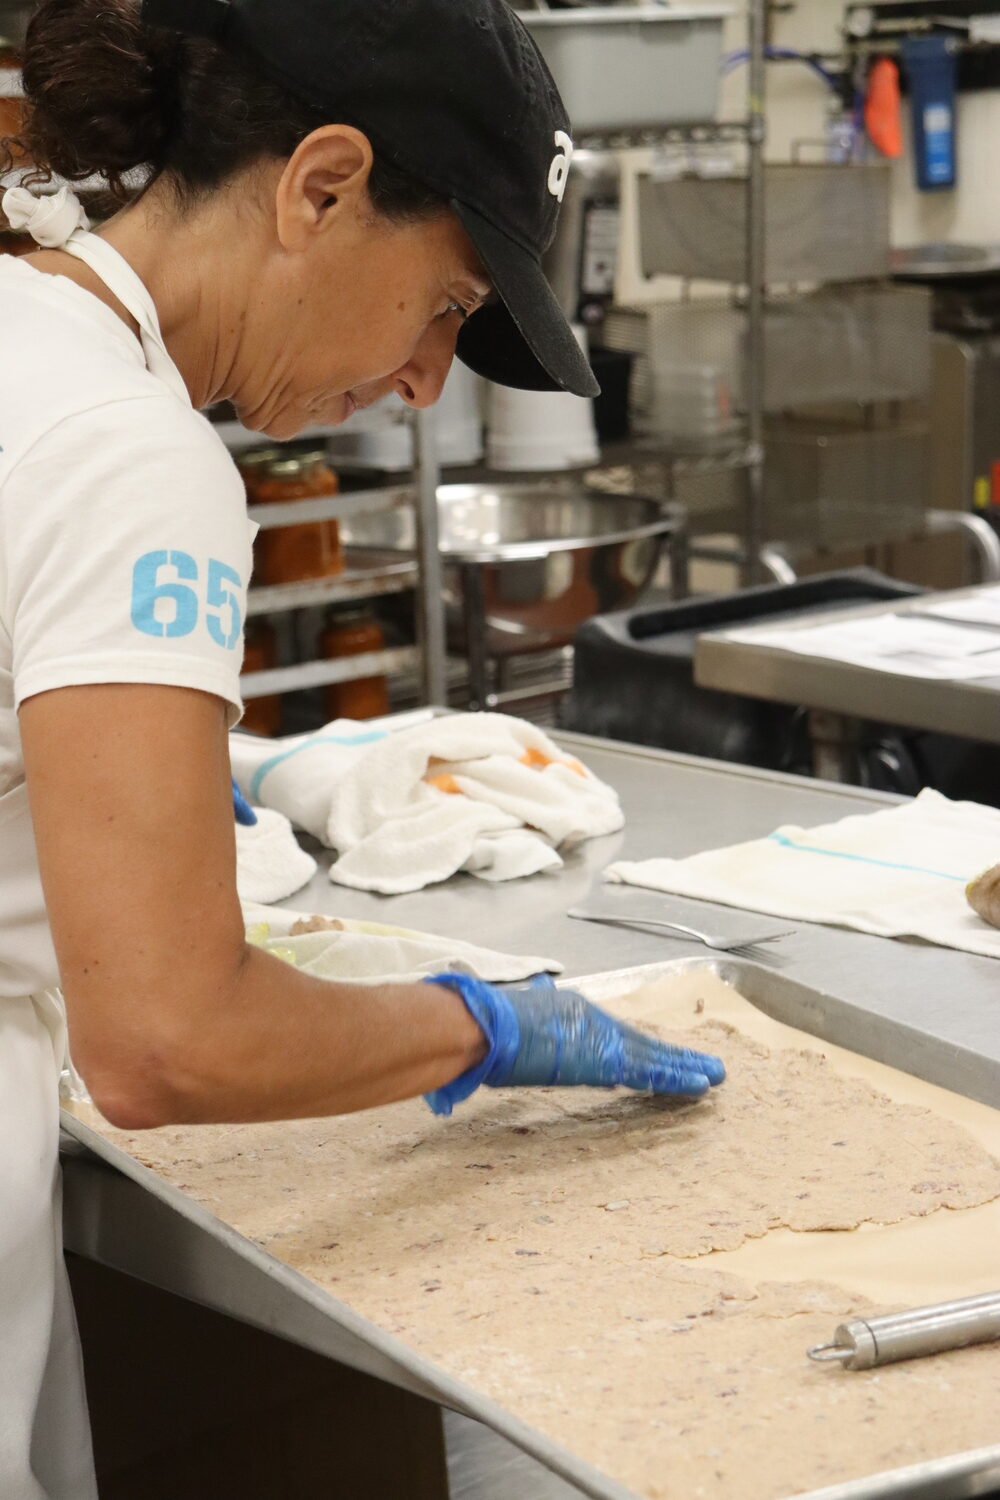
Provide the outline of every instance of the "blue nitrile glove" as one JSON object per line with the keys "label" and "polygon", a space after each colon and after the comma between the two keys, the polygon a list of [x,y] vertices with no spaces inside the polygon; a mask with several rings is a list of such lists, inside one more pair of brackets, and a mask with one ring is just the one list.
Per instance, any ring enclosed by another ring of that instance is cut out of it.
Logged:
{"label": "blue nitrile glove", "polygon": [[232,787],[234,813],[236,822],[244,826],[255,826],[258,821],[256,813],[244,797],[233,778]]}
{"label": "blue nitrile glove", "polygon": [[456,990],[485,1034],[490,1047],[484,1060],[449,1084],[424,1096],[434,1113],[449,1116],[455,1104],[467,1099],[482,1083],[492,1087],[557,1085],[561,1086],[624,1087],[661,1094],[699,1096],[725,1078],[724,1064],[712,1055],[671,1046],[618,1021],[571,990],[559,990],[546,974],[519,986],[500,988],[463,974],[449,973],[432,977],[426,981]]}

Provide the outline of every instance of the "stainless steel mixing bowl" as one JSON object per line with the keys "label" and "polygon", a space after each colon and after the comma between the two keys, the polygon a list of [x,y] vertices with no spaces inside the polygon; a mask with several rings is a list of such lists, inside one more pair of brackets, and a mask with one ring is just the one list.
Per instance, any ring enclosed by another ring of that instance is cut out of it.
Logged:
{"label": "stainless steel mixing bowl", "polygon": [[[595,614],[628,607],[651,582],[665,537],[677,527],[677,514],[655,498],[592,491],[569,480],[528,484],[453,484],[438,488],[440,542],[451,618],[457,626],[462,599],[474,593],[481,598],[491,656],[568,644],[578,624]],[[351,517],[340,524],[345,544],[370,551],[408,554],[415,551],[415,515],[411,504]],[[469,570],[474,570],[474,589],[469,588]]]}

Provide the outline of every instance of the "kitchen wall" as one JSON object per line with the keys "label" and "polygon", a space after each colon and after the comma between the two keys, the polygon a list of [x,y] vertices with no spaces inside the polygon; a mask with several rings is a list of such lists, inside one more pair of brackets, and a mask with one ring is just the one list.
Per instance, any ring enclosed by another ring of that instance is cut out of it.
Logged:
{"label": "kitchen wall", "polygon": [[[920,194],[913,184],[913,163],[909,151],[909,118],[903,120],[908,150],[892,167],[892,221],[894,245],[905,246],[941,240],[980,243],[1000,240],[1000,94],[999,90],[960,96],[958,124],[958,187],[951,192]],[[828,91],[808,68],[793,63],[771,63],[767,75],[768,154],[775,159],[788,160],[795,141],[822,142]],[[843,6],[835,0],[797,0],[791,12],[774,17],[773,36],[774,44],[806,50],[837,50]],[[648,168],[649,152],[627,152],[623,204],[626,225],[617,298],[622,303],[639,303],[671,295],[673,283],[665,278],[644,282],[638,267],[631,206],[633,173]],[[723,118],[739,118],[745,103],[746,69],[738,69],[724,82]],[[745,22],[740,14],[727,23],[726,52],[745,46]],[[819,147],[809,150],[807,159],[816,160]]]}
{"label": "kitchen wall", "polygon": [[[913,184],[913,164],[909,149],[908,107],[905,101],[907,148],[903,157],[893,165],[892,219],[894,244],[904,246],[938,240],[982,242],[1000,239],[1000,90],[960,96],[958,123],[958,187],[952,192],[919,194]],[[787,158],[792,139],[803,136],[822,137],[824,89],[806,68],[790,64],[770,64],[768,71],[769,152],[774,156]],[[835,49],[839,43],[838,33],[843,7],[832,0],[800,0],[792,12],[775,17],[774,38],[775,44],[799,48]],[[732,108],[730,88],[725,104]]]}

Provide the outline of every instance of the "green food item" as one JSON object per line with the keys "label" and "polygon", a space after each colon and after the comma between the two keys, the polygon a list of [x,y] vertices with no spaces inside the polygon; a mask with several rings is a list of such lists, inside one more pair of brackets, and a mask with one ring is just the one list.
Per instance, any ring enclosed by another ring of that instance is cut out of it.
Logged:
{"label": "green food item", "polygon": [[275,957],[294,966],[298,964],[298,958],[296,952],[289,948],[275,944],[276,945],[267,944],[265,950]]}
{"label": "green food item", "polygon": [[995,927],[1000,928],[1000,863],[989,868],[967,885],[965,893],[968,903],[981,918]]}
{"label": "green food item", "polygon": [[266,922],[259,922],[249,925],[246,929],[246,941],[251,944],[260,948],[285,962],[295,966],[299,963],[296,951],[292,948],[284,945],[278,940],[272,939],[270,924]]}

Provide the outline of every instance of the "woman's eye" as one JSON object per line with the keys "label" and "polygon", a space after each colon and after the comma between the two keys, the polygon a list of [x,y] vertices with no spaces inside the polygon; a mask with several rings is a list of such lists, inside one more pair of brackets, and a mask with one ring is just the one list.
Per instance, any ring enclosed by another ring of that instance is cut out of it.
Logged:
{"label": "woman's eye", "polygon": [[464,322],[469,315],[467,309],[457,302],[449,302],[441,316],[444,317],[453,314],[458,314]]}

